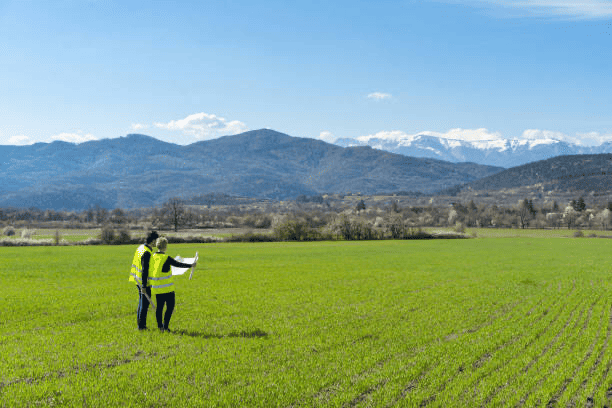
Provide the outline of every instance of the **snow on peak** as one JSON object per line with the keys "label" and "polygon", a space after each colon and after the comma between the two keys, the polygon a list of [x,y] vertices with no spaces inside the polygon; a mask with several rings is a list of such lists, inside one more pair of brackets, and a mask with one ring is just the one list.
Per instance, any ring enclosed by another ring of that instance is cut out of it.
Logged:
{"label": "snow on peak", "polygon": [[399,142],[403,143],[410,142],[419,137],[419,135],[409,135],[404,132],[400,131],[382,131],[373,135],[359,136],[355,139],[363,143],[367,143],[371,140],[376,139],[384,141],[393,142]]}

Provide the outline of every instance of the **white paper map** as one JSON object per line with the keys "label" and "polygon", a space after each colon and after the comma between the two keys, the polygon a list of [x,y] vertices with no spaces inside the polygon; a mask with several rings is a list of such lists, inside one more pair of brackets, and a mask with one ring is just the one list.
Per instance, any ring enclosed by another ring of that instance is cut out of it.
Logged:
{"label": "white paper map", "polygon": [[[196,256],[192,258],[183,258],[179,255],[176,256],[175,259],[180,262],[188,264],[192,264],[197,261],[198,257],[198,254],[196,252]],[[189,267],[187,268],[181,268],[173,266],[171,266],[172,275],[182,275],[190,269]]]}

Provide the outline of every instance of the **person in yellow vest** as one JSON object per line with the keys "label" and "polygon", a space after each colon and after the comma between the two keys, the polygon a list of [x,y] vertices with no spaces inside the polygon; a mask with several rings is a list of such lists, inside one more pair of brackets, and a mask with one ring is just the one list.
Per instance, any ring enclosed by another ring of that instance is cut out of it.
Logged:
{"label": "person in yellow vest", "polygon": [[152,249],[155,241],[159,236],[156,231],[153,231],[146,236],[145,244],[139,246],[136,251],[133,260],[129,278],[129,282],[134,282],[137,286],[139,298],[137,312],[137,325],[139,330],[146,330],[147,319],[147,315],[151,293],[151,288],[147,284],[149,276],[150,265],[150,261],[152,253]]}
{"label": "person in yellow vest", "polygon": [[[156,316],[158,327],[161,331],[170,332],[169,324],[175,305],[175,291],[171,267],[172,266],[183,268],[195,267],[197,262],[190,264],[180,262],[165,254],[167,247],[167,239],[164,237],[159,237],[156,242],[157,251],[151,257],[151,265],[150,267],[151,273],[149,278],[151,282],[151,293],[155,296],[156,306]],[[166,310],[165,315],[163,312],[164,305],[166,305]]]}

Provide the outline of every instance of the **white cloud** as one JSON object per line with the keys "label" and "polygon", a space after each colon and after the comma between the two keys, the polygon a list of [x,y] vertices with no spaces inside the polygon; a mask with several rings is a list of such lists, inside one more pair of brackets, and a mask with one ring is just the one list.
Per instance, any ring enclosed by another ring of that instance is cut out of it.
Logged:
{"label": "white cloud", "polygon": [[66,132],[51,136],[51,140],[57,140],[74,143],[81,143],[89,141],[98,140],[96,137],[91,134],[87,134],[83,135],[82,132],[74,133],[64,133]]}
{"label": "white cloud", "polygon": [[138,130],[147,129],[149,126],[145,124],[136,123],[131,125],[131,129],[136,131]]}
{"label": "white cloud", "polygon": [[14,136],[11,136],[8,141],[9,146],[10,145],[29,145],[35,143],[28,136],[22,135],[18,135]]}
{"label": "white cloud", "polygon": [[511,12],[522,11],[528,15],[562,17],[574,19],[593,19],[604,18],[612,16],[612,2],[601,0],[525,0],[521,1],[503,0],[447,0],[447,2],[489,7],[496,7],[500,10],[504,10],[509,13]]}
{"label": "white cloud", "polygon": [[387,93],[377,92],[373,92],[375,93],[369,93],[367,97],[371,99],[378,100],[388,99],[392,97],[392,95]]}
{"label": "white cloud", "polygon": [[161,123],[157,122],[153,125],[158,128],[174,131],[180,131],[187,135],[191,135],[201,140],[213,138],[224,135],[231,135],[241,133],[248,130],[247,126],[243,123],[236,120],[232,121],[228,121],[224,118],[202,112],[187,116],[186,118],[178,120],[173,120],[167,123]]}
{"label": "white cloud", "polygon": [[329,143],[332,143],[337,139],[331,132],[327,131],[322,131],[319,136],[318,139]]}

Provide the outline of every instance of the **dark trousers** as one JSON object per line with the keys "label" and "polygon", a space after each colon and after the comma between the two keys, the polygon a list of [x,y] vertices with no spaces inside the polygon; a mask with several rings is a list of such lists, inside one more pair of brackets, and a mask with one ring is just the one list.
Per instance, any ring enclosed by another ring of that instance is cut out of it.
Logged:
{"label": "dark trousers", "polygon": [[[168,329],[169,324],[175,305],[175,292],[169,292],[171,293],[157,294],[156,297],[157,305],[156,312],[156,316],[158,328],[163,329]],[[166,311],[163,315],[163,308],[166,304]]]}
{"label": "dark trousers", "polygon": [[[137,323],[139,329],[146,329],[148,308],[149,308],[149,301],[141,292],[138,286],[136,286],[138,292],[139,300],[137,312]],[[149,297],[151,296],[151,288],[147,286],[146,292]]]}

